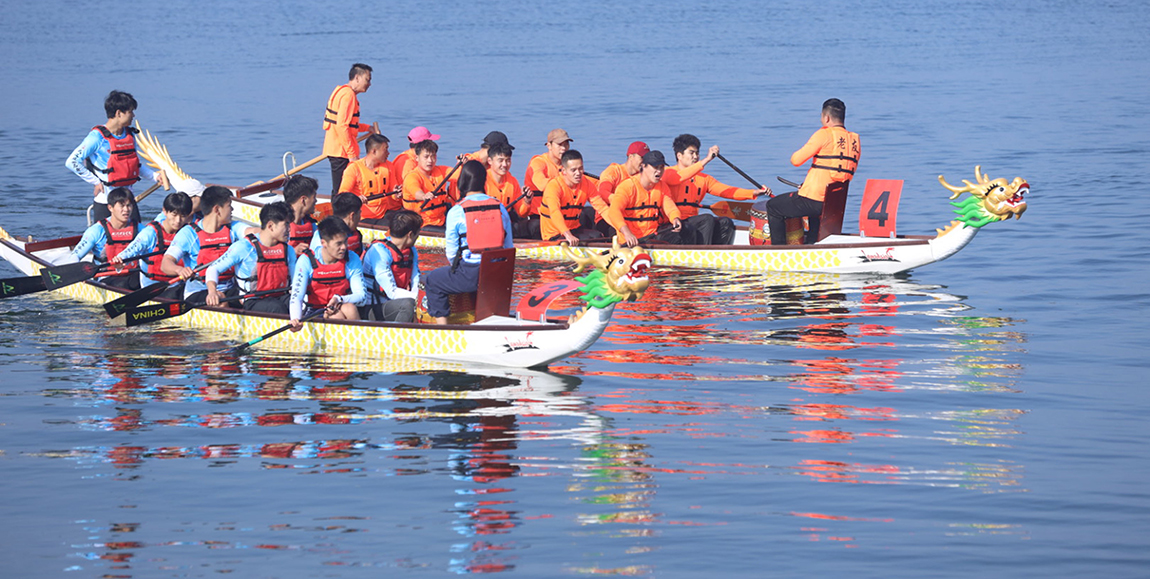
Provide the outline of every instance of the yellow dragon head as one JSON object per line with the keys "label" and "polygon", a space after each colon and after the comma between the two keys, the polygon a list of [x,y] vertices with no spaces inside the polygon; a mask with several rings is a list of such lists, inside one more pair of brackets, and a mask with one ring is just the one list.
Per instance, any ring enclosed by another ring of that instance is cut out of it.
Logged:
{"label": "yellow dragon head", "polygon": [[941,174],[938,178],[941,184],[953,193],[950,199],[955,199],[963,193],[969,193],[973,196],[953,204],[961,222],[973,227],[980,227],[990,222],[1008,219],[1012,216],[1018,220],[1027,207],[1024,197],[1029,191],[1029,184],[1020,177],[1016,177],[1011,183],[1004,178],[991,180],[981,172],[980,166],[975,166],[976,184],[964,179],[965,187],[958,187],[948,184]]}
{"label": "yellow dragon head", "polygon": [[580,273],[589,267],[594,270],[585,276],[576,279],[584,284],[584,295],[581,299],[587,302],[591,307],[603,308],[620,301],[634,301],[639,299],[648,288],[649,282],[647,271],[652,263],[651,257],[640,247],[622,247],[615,241],[611,250],[606,252],[578,252],[569,247],[565,242],[561,244],[566,255],[577,263],[574,273]]}

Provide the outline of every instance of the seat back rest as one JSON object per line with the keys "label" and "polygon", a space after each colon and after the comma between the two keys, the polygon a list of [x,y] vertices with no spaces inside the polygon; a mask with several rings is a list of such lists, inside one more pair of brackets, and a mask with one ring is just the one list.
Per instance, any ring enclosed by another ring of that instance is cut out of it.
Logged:
{"label": "seat back rest", "polygon": [[510,316],[510,307],[515,266],[515,248],[486,250],[482,255],[479,273],[479,283],[476,297],[475,314],[475,320],[479,321],[493,315]]}

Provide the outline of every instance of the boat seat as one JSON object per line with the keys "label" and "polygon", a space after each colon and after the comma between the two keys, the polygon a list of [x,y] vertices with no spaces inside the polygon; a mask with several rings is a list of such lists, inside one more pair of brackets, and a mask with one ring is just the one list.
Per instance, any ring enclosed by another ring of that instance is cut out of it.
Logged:
{"label": "boat seat", "polygon": [[479,274],[479,286],[474,298],[475,308],[475,320],[479,321],[492,316],[510,317],[512,289],[515,267],[515,247],[505,249],[489,250],[482,253]]}
{"label": "boat seat", "polygon": [[817,242],[831,235],[839,235],[842,231],[846,200],[849,188],[849,181],[832,183],[827,187],[824,200],[822,213],[817,219],[817,223],[810,223],[814,219],[808,219],[809,226],[818,228]]}

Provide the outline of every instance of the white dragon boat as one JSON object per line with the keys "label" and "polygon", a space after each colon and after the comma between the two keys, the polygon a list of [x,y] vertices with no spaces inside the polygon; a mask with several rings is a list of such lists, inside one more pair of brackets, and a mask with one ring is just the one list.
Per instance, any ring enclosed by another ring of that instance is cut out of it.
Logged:
{"label": "white dragon boat", "polygon": [[[968,192],[970,196],[951,203],[958,218],[932,235],[899,235],[893,238],[860,236],[834,233],[811,245],[750,245],[750,230],[741,227],[737,231],[734,244],[729,246],[653,245],[646,250],[658,265],[728,271],[829,273],[838,274],[871,273],[894,274],[922,267],[948,258],[968,245],[985,224],[1021,217],[1026,208],[1025,195],[1030,187],[1021,177],[1009,182],[1003,178],[991,179],[975,167],[976,182],[964,181],[965,187],[952,186],[939,176],[940,183],[952,192],[951,201]],[[234,215],[247,221],[258,222],[258,212],[264,204],[283,199],[280,192],[253,187],[248,189],[259,193],[234,198],[233,204]],[[543,260],[563,260],[568,254],[559,243],[534,240],[516,240],[517,256]],[[443,248],[443,236],[425,232],[416,243],[422,248]],[[359,228],[367,241],[385,237],[386,228],[364,224]],[[609,243],[589,243],[587,247],[596,250],[609,250]]]}
{"label": "white dragon boat", "polygon": [[[579,263],[576,274],[589,267],[592,271],[572,282],[565,282],[564,290],[581,289],[587,305],[569,317],[547,317],[546,305],[534,308],[531,320],[518,315],[491,315],[471,324],[434,325],[415,323],[391,323],[368,321],[310,320],[300,332],[282,332],[271,342],[278,348],[296,351],[322,351],[333,354],[350,353],[377,357],[404,356],[446,362],[526,368],[541,367],[581,351],[592,345],[604,332],[619,302],[639,299],[649,284],[646,271],[651,259],[641,248],[622,248],[610,256],[570,254]],[[203,306],[159,323],[178,323],[190,327],[220,330],[244,339],[260,336],[285,326],[288,316]],[[44,269],[66,260],[78,237],[39,242],[16,238],[0,227],[0,256],[28,276],[37,276]],[[59,288],[58,292],[84,302],[103,304],[125,295],[126,291],[90,280]],[[551,291],[545,296],[531,292],[521,300],[552,301],[562,293]]]}

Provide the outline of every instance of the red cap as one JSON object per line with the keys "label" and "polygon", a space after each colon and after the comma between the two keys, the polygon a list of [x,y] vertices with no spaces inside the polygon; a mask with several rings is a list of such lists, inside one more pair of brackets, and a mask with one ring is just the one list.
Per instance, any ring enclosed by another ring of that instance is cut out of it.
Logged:
{"label": "red cap", "polygon": [[647,144],[643,142],[639,141],[635,141],[628,146],[627,153],[628,156],[635,154],[641,155],[646,155],[650,150]]}

